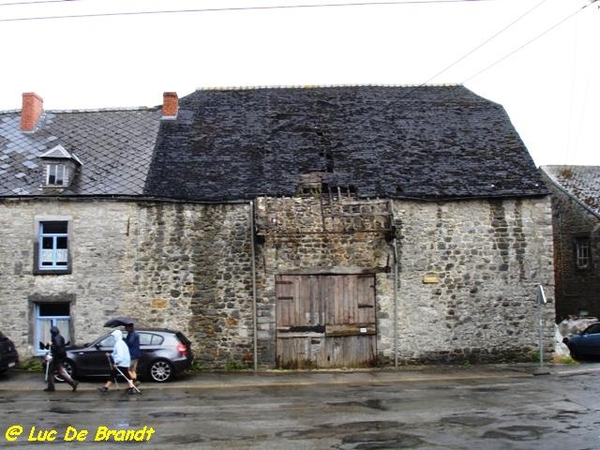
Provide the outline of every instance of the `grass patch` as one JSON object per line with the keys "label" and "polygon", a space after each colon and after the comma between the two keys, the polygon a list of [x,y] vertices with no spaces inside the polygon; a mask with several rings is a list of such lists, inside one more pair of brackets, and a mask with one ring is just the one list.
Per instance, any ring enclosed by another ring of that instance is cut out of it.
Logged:
{"label": "grass patch", "polygon": [[572,356],[564,356],[554,355],[553,358],[553,362],[559,364],[571,365],[575,365],[579,364],[579,362],[571,357]]}
{"label": "grass patch", "polygon": [[24,371],[33,372],[44,372],[44,367],[40,358],[28,358],[28,359],[22,360],[17,364],[17,369]]}

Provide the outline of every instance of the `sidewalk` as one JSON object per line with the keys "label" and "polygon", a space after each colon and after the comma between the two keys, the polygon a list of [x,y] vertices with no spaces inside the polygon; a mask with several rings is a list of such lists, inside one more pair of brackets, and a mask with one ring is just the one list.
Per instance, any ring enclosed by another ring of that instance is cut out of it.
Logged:
{"label": "sidewalk", "polygon": [[[250,372],[210,373],[184,374],[172,382],[164,383],[143,382],[141,389],[225,389],[235,387],[278,386],[286,385],[293,386],[302,386],[336,384],[375,384],[411,382],[430,382],[434,381],[521,378],[533,377],[537,375],[566,376],[595,372],[600,372],[600,363],[588,363],[573,365],[545,364],[540,371],[540,364],[526,363],[524,364],[504,364],[461,366],[403,366],[397,369],[392,368],[364,370],[292,371],[283,371],[273,370],[256,373]],[[44,373],[17,371],[10,371],[0,375],[0,390],[24,391],[44,389]],[[83,379],[77,391],[94,390],[103,383],[103,379]],[[67,390],[71,387],[59,385],[58,390]]]}

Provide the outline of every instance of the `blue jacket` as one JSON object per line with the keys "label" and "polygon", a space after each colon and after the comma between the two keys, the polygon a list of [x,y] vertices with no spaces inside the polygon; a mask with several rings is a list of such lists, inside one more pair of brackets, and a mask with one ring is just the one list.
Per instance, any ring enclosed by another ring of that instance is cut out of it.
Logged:
{"label": "blue jacket", "polygon": [[138,359],[141,355],[139,335],[135,330],[131,330],[133,331],[127,335],[125,341],[129,349],[130,355],[131,360]]}

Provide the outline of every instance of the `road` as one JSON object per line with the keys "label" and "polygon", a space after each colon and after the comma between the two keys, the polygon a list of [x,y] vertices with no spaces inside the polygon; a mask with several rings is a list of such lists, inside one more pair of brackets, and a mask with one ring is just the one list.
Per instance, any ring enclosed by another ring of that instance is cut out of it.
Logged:
{"label": "road", "polygon": [[153,448],[170,449],[329,449],[352,450],[397,449],[460,449],[511,450],[560,449],[579,450],[600,448],[598,372],[577,374],[464,379],[384,380],[373,382],[323,383],[317,382],[216,386],[177,386],[177,381],[166,388],[143,389],[143,395],[125,395],[122,390],[101,394],[96,391],[97,383],[82,383],[82,389],[74,394],[64,385],[51,394],[36,390],[0,390],[0,402],[3,413],[0,419],[0,447],[9,449],[70,448],[96,449]]}

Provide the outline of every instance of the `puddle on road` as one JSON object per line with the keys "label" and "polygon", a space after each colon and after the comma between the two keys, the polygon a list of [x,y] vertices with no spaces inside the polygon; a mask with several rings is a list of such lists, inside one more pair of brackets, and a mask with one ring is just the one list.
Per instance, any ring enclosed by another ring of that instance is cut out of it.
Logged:
{"label": "puddle on road", "polygon": [[178,418],[191,416],[193,414],[183,412],[171,411],[167,412],[163,412],[149,413],[148,415],[155,418]]}
{"label": "puddle on road", "polygon": [[489,417],[475,416],[452,416],[450,417],[445,417],[441,419],[442,423],[467,426],[472,427],[486,426],[496,421],[496,420]]}
{"label": "puddle on road", "polygon": [[378,399],[367,400],[362,402],[358,401],[340,402],[328,402],[327,405],[338,407],[351,407],[356,406],[383,411],[387,411],[388,409],[387,407],[383,406],[382,401]]}
{"label": "puddle on road", "polygon": [[479,387],[469,388],[470,391],[473,392],[492,393],[503,392],[510,390],[509,389],[508,387],[497,387],[485,386],[483,387]]}
{"label": "puddle on road", "polygon": [[484,433],[483,438],[490,439],[506,439],[514,441],[528,441],[537,440],[542,436],[552,431],[552,428],[548,427],[524,426],[510,426],[506,427],[501,427],[495,430],[491,430]]}
{"label": "puddle on road", "polygon": [[366,421],[364,422],[352,422],[341,424],[326,424],[306,430],[290,430],[278,433],[277,436],[285,439],[302,440],[324,439],[333,438],[341,442],[333,447],[342,450],[364,450],[417,448],[425,443],[420,437],[400,432],[407,425],[396,421]]}
{"label": "puddle on road", "polygon": [[415,436],[389,430],[381,432],[366,432],[354,435],[343,436],[341,445],[335,447],[341,450],[361,450],[406,449],[414,449],[426,443]]}
{"label": "puddle on road", "polygon": [[569,422],[575,419],[577,416],[586,414],[580,411],[570,410],[557,410],[556,413],[550,418],[563,422],[567,421]]}
{"label": "puddle on road", "polygon": [[84,414],[92,414],[95,412],[92,410],[81,410],[67,409],[55,406],[52,406],[49,410],[50,413],[59,414],[73,415]]}

